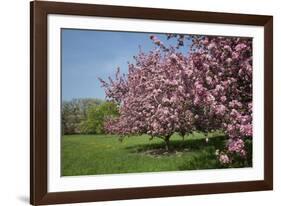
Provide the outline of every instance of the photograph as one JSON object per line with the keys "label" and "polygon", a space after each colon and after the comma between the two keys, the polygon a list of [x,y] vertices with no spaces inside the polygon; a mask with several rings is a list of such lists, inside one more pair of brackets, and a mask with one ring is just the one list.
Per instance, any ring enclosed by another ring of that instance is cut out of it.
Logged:
{"label": "photograph", "polygon": [[143,32],[101,30],[61,28],[61,155],[61,176],[103,175],[112,174],[201,170],[237,168],[251,168],[253,163],[253,117],[252,113],[253,101],[253,38],[246,36],[216,36],[200,34],[153,33]]}
{"label": "photograph", "polygon": [[30,181],[30,203],[34,205],[64,204],[90,202],[230,193],[273,190],[273,16],[257,14],[253,12],[245,13],[214,10],[214,11],[175,9],[168,7],[163,8],[64,2],[36,1],[30,3]]}

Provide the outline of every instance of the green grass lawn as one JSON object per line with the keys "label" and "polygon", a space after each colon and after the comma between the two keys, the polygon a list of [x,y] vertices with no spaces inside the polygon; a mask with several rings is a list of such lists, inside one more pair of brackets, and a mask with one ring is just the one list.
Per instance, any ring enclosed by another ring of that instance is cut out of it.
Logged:
{"label": "green grass lawn", "polygon": [[206,169],[219,168],[220,166],[216,159],[215,150],[224,148],[225,142],[225,136],[214,133],[207,144],[203,135],[204,134],[196,133],[187,137],[184,142],[178,135],[171,136],[171,152],[167,152],[163,149],[165,146],[162,140],[158,138],[154,138],[153,140],[149,140],[149,136],[136,136],[125,138],[121,143],[115,135],[67,135],[62,137],[62,176],[86,175],[105,174],[128,173],[167,171]]}

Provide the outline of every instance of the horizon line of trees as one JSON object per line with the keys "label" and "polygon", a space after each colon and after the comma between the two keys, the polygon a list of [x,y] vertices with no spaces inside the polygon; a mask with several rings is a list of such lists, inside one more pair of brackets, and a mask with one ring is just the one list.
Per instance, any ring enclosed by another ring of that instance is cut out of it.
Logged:
{"label": "horizon line of trees", "polygon": [[62,114],[61,118],[62,122],[62,135],[77,134],[103,134],[105,133],[103,124],[106,118],[112,118],[118,116],[118,109],[116,104],[112,102],[107,101],[95,98],[75,98],[68,101],[63,101],[61,109],[62,109]]}

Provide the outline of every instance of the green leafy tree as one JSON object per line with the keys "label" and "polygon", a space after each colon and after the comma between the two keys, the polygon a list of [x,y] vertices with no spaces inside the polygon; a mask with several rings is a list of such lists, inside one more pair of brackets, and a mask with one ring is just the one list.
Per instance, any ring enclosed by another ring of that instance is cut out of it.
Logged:
{"label": "green leafy tree", "polygon": [[119,115],[118,108],[116,104],[112,102],[105,102],[101,104],[90,108],[89,108],[87,116],[87,119],[81,123],[81,131],[82,133],[91,134],[102,134],[105,132],[104,129],[104,123],[107,119],[116,117]]}
{"label": "green leafy tree", "polygon": [[62,133],[65,134],[78,134],[82,132],[81,129],[81,122],[85,121],[87,118],[88,110],[92,107],[99,105],[104,101],[97,99],[84,98],[86,99],[73,99],[69,101],[63,101],[62,106]]}

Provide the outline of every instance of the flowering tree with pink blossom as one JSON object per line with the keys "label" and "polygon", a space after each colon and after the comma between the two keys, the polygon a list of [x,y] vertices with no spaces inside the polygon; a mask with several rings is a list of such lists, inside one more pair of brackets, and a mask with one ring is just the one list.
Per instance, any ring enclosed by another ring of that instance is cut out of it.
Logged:
{"label": "flowering tree with pink blossom", "polygon": [[[217,152],[218,158],[222,164],[227,165],[233,161],[233,156],[237,155],[242,158],[248,156],[245,147],[245,139],[251,139],[252,135],[252,38],[183,35],[170,34],[167,39],[176,38],[178,45],[168,48],[155,36],[151,36],[152,40],[160,49],[146,53],[140,52],[135,58],[136,64],[129,64],[128,75],[121,75],[118,70],[114,80],[110,78],[108,82],[101,80],[107,96],[111,100],[119,104],[120,117],[108,120],[105,125],[108,132],[122,135],[141,134],[148,134],[152,137],[159,137],[165,141],[167,150],[169,147],[169,139],[173,133],[178,133],[183,136],[196,130],[207,133],[214,130],[221,130],[229,137],[225,150]],[[184,45],[186,38],[193,42],[186,56],[177,49]]]}
{"label": "flowering tree with pink blossom", "polygon": [[106,128],[108,132],[122,135],[141,134],[147,134],[152,137],[158,137],[164,140],[166,144],[166,149],[169,150],[169,142],[171,135],[176,132],[183,136],[193,131],[193,125],[194,117],[191,111],[192,100],[190,97],[190,84],[187,77],[188,73],[188,61],[181,53],[177,53],[173,51],[167,51],[163,54],[159,49],[146,54],[142,52],[135,58],[136,64],[130,64],[127,78],[120,75],[118,69],[115,80],[109,79],[109,82],[101,81],[105,89],[107,97],[111,100],[119,104],[120,117],[113,120],[109,120],[106,124]]}
{"label": "flowering tree with pink blossom", "polygon": [[195,92],[194,103],[206,112],[199,117],[207,120],[207,126],[203,120],[199,123],[201,128],[222,129],[228,135],[229,139],[227,143],[227,150],[220,153],[219,158],[223,164],[231,163],[232,159],[232,154],[238,155],[242,157],[246,157],[246,153],[244,140],[252,137],[252,39],[249,38],[201,36],[196,38],[193,42],[192,49],[193,50],[189,56],[190,61],[193,66]]}

